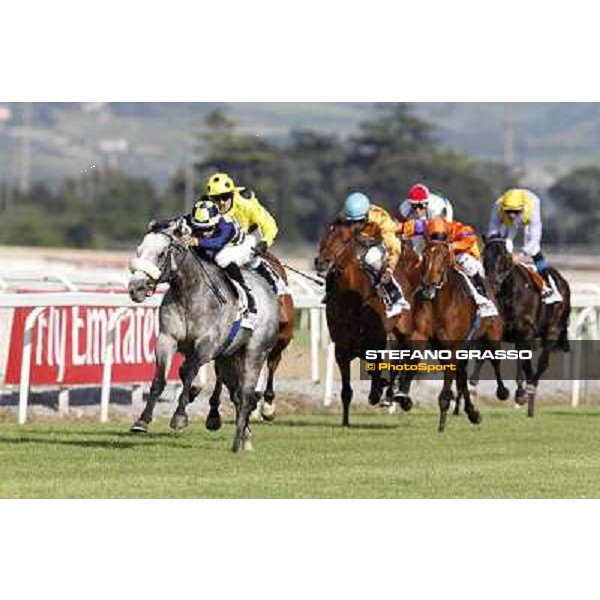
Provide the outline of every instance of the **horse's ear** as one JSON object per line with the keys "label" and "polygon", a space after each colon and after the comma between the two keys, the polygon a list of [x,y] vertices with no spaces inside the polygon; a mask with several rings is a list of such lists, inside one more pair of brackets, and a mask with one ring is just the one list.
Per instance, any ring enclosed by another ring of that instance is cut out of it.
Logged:
{"label": "horse's ear", "polygon": [[158,227],[158,222],[154,219],[150,221],[149,222],[147,226],[147,233],[154,232]]}
{"label": "horse's ear", "polygon": [[185,218],[181,217],[175,221],[174,233],[179,236],[192,234],[191,228],[188,224]]}
{"label": "horse's ear", "polygon": [[487,244],[488,240],[488,238],[486,234],[482,234],[482,238],[484,245]]}

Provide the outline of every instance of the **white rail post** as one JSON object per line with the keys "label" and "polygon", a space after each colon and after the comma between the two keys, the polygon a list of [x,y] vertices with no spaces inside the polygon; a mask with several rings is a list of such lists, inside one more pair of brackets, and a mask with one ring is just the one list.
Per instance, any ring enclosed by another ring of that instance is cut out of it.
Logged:
{"label": "white rail post", "polygon": [[110,396],[111,381],[113,358],[113,352],[115,337],[115,330],[119,319],[124,315],[128,308],[122,306],[112,315],[107,326],[106,345],[104,357],[101,396],[100,421],[105,424],[108,420],[108,412]]}
{"label": "white rail post", "polygon": [[335,344],[331,341],[328,346],[327,353],[325,380],[324,407],[330,406],[331,405],[333,389],[333,379],[335,356]]}
{"label": "white rail post", "polygon": [[68,415],[69,411],[69,389],[64,386],[60,386],[58,394],[58,411],[61,416]]}
{"label": "white rail post", "polygon": [[33,328],[39,316],[47,308],[44,306],[39,306],[31,311],[26,318],[24,326],[23,345],[20,384],[19,404],[18,413],[18,422],[21,426],[26,423],[29,389],[31,362]]}
{"label": "white rail post", "polygon": [[319,381],[319,348],[320,326],[320,309],[316,308],[310,308],[310,325],[311,347],[311,375],[313,382],[318,383]]}

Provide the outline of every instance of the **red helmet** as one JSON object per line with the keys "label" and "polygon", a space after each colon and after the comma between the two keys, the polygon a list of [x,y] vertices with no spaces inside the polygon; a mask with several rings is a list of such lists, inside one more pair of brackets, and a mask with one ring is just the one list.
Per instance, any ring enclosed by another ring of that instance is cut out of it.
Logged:
{"label": "red helmet", "polygon": [[410,203],[414,203],[421,204],[428,202],[430,193],[428,187],[421,183],[417,183],[410,188],[408,192],[408,199]]}

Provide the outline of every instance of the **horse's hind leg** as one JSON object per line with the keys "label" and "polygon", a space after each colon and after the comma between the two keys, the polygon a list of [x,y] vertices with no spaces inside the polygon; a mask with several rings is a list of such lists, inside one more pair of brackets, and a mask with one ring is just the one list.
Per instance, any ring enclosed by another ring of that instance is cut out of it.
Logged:
{"label": "horse's hind leg", "polygon": [[267,364],[268,373],[266,387],[263,395],[264,401],[261,407],[261,416],[267,421],[272,421],[275,419],[276,411],[274,400],[275,400],[274,383],[274,376],[282,357],[283,350],[287,347],[289,340],[287,340],[283,345],[279,340],[274,349],[269,354]]}
{"label": "horse's hind leg", "polygon": [[501,364],[499,359],[493,359],[489,362],[491,362],[495,374],[497,385],[496,391],[496,395],[499,400],[504,401],[509,397],[510,393],[508,389],[505,385],[502,378],[501,369]]}
{"label": "horse's hind leg", "polygon": [[149,424],[151,423],[155,406],[158,399],[162,393],[166,384],[167,375],[170,369],[172,360],[177,348],[177,342],[170,336],[163,333],[159,333],[156,346],[156,368],[149,395],[146,405],[141,415],[131,428],[130,432],[137,433],[147,433]]}
{"label": "horse's hind leg", "polygon": [[223,381],[220,375],[219,370],[218,363],[215,361],[215,373],[216,377],[215,386],[209,400],[209,411],[205,423],[206,428],[210,431],[216,431],[221,428],[222,424],[219,408],[220,408],[220,399],[223,385]]}

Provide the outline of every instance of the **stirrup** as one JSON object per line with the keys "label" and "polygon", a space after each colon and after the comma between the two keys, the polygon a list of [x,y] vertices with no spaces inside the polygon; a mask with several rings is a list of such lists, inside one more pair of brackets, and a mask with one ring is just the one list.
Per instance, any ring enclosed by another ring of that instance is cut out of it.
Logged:
{"label": "stirrup", "polygon": [[484,318],[489,317],[500,316],[497,309],[493,302],[488,301],[484,304],[478,304],[477,309],[480,317]]}

